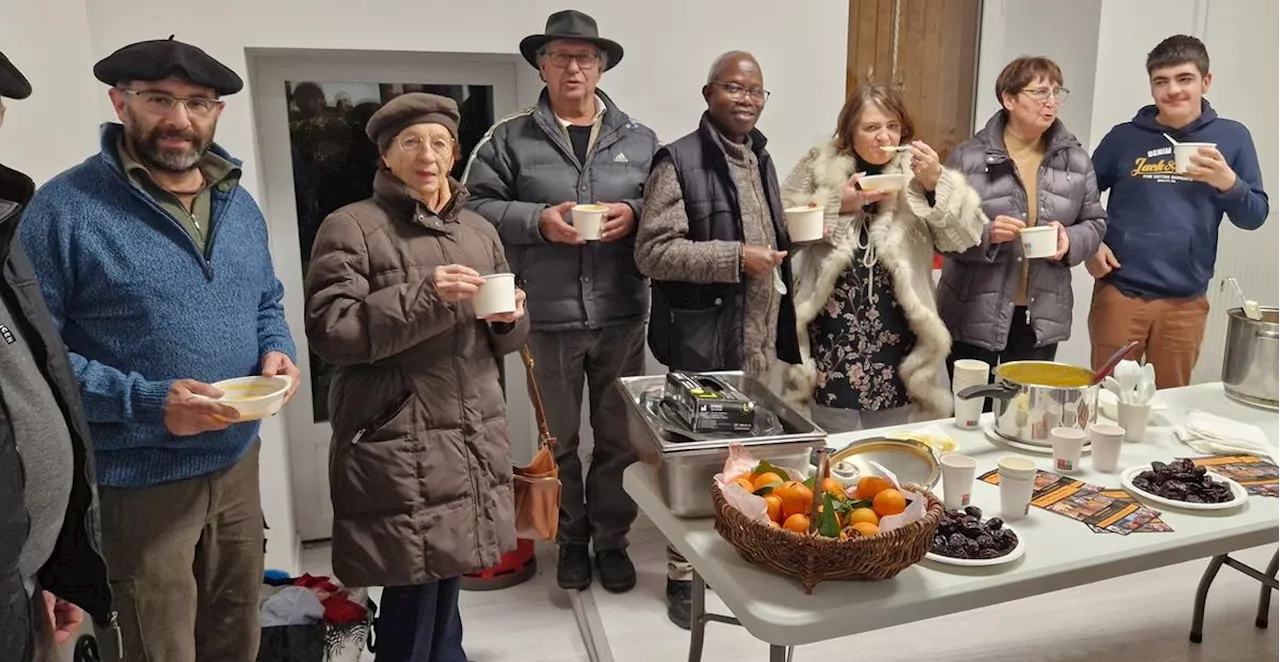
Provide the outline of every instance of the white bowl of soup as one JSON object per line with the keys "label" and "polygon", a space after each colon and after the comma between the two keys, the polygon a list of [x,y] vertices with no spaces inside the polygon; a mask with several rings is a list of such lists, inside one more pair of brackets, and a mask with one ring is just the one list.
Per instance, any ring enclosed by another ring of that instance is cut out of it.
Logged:
{"label": "white bowl of soup", "polygon": [[242,377],[220,381],[212,385],[223,393],[222,397],[209,399],[236,409],[240,415],[236,422],[255,421],[271,416],[279,412],[283,406],[288,392],[292,385],[292,380],[287,374],[272,377],[256,376]]}

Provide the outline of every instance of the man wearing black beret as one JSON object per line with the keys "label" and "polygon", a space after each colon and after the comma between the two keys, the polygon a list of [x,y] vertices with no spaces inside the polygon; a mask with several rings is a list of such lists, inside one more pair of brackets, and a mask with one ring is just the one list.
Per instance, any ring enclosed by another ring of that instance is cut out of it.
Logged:
{"label": "man wearing black beret", "polygon": [[282,314],[282,286],[273,272],[264,217],[253,198],[240,185],[241,165],[212,139],[227,96],[242,89],[242,79],[204,51],[171,38],[125,46],[94,66],[94,75],[106,85],[121,124],[104,124],[100,152],[40,188],[24,215],[21,236],[71,360],[95,445],[102,510],[102,540],[117,605],[125,661],[254,660],[259,640],[258,596],[263,570],[263,537],[258,468],[258,421],[238,421],[237,410],[221,401],[217,381],[252,375],[288,376],[296,386],[295,348]]}
{"label": "man wearing black beret", "polygon": [[[111,597],[106,568],[98,549],[94,473],[88,427],[80,408],[78,388],[66,354],[37,288],[27,286],[35,277],[19,241],[15,239],[20,218],[35,189],[31,178],[0,164],[0,542],[0,656],[17,655],[18,660],[53,660],[55,646],[72,638],[84,618],[80,606],[88,609],[101,632],[111,628]],[[0,98],[24,99],[32,93],[31,85],[5,55],[0,52]],[[4,118],[4,103],[0,99],[0,125]]]}

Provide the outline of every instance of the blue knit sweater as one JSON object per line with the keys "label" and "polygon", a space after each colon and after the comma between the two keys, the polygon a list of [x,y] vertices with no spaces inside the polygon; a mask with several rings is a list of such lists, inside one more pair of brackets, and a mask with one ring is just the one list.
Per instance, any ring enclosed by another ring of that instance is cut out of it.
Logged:
{"label": "blue knit sweater", "polygon": [[[213,473],[236,463],[256,442],[259,425],[255,422],[238,423],[225,430],[186,437],[170,435],[163,426],[163,410],[167,393],[175,379],[192,378],[206,383],[259,373],[262,357],[275,350],[294,358],[295,348],[283,316],[283,289],[272,268],[264,217],[250,194],[238,185],[213,189],[212,228],[207,259],[183,227],[123,174],[115,149],[123,127],[109,123],[102,130],[101,152],[41,186],[22,217],[20,232],[53,318],[71,354],[95,448],[100,484],[119,487],[147,487]],[[216,145],[212,149],[225,158],[232,158]]]}

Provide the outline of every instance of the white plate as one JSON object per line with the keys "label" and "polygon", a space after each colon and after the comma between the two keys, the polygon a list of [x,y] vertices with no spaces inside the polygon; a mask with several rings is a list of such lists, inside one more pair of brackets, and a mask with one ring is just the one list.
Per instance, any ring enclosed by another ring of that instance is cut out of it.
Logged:
{"label": "white plate", "polygon": [[992,559],[962,559],[936,554],[931,551],[926,554],[926,559],[942,564],[967,567],[982,567],[1000,565],[1013,562],[1022,557],[1025,551],[1025,538],[1010,526],[1006,525],[1002,528],[1010,530],[1016,535],[1018,542],[1014,549],[1002,556]]}
{"label": "white plate", "polygon": [[1228,478],[1209,472],[1207,473],[1214,481],[1228,485],[1234,497],[1231,501],[1210,504],[1204,503],[1193,503],[1169,499],[1141,490],[1134,485],[1133,480],[1140,473],[1151,469],[1150,464],[1146,464],[1130,468],[1121,474],[1122,486],[1133,495],[1167,507],[1188,510],[1208,511],[1233,509],[1243,505],[1248,497],[1248,493],[1243,486]]}
{"label": "white plate", "polygon": [[[982,423],[980,425],[987,438],[994,443],[1027,453],[1039,455],[1052,456],[1053,452],[1052,446],[1042,446],[1009,440],[999,435],[994,428],[994,423]],[[1083,445],[1082,455],[1091,453],[1091,444],[1087,442]]]}

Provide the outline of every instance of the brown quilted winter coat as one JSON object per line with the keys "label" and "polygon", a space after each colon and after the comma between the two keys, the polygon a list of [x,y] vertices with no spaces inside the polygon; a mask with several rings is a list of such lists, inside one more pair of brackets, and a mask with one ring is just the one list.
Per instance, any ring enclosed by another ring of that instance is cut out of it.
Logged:
{"label": "brown quilted winter coat", "polygon": [[451,179],[454,195],[439,214],[433,213],[388,172],[377,174],[373,198],[338,209],[323,222],[316,239],[306,282],[306,330],[311,349],[336,367],[328,394],[333,433],[330,452],[330,489],[334,512],[332,552],[336,578],[351,586],[390,586],[419,584],[491,567],[515,545],[511,462],[505,408],[497,361],[524,344],[528,318],[499,329],[475,318],[470,302],[446,303],[436,294],[431,278],[436,267],[456,262],[484,274],[510,271],[493,225],[465,207],[467,191]]}

